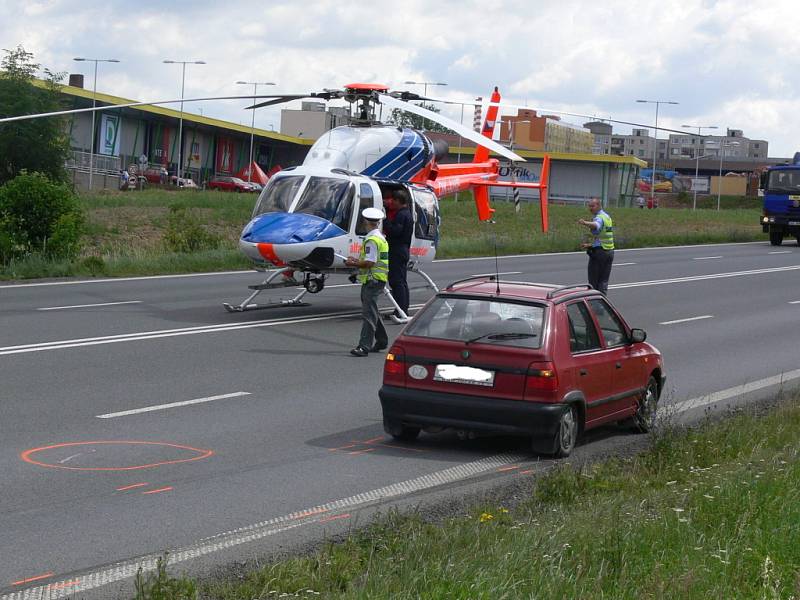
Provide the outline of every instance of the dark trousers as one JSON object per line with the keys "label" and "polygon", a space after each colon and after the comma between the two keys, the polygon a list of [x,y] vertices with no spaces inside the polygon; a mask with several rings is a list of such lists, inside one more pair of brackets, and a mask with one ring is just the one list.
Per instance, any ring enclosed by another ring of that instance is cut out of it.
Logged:
{"label": "dark trousers", "polygon": [[359,346],[368,350],[372,347],[374,341],[379,346],[387,347],[388,343],[388,336],[380,317],[377,304],[378,298],[383,292],[385,286],[384,282],[370,280],[363,284],[361,288],[362,318],[362,326],[359,343]]}
{"label": "dark trousers", "polygon": [[589,256],[588,269],[588,283],[594,288],[600,291],[604,294],[607,294],[608,286],[614,255],[614,250],[605,250],[600,247],[596,247],[586,250]]}
{"label": "dark trousers", "polygon": [[410,296],[407,280],[407,270],[409,259],[408,253],[397,254],[390,252],[389,257],[389,263],[388,282],[390,286],[392,295],[402,310],[408,315]]}

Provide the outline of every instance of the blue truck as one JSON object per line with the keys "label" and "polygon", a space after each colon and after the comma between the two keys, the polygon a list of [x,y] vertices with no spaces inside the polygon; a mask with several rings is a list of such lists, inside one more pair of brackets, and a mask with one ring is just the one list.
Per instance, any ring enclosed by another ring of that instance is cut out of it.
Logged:
{"label": "blue truck", "polygon": [[792,164],[781,165],[768,168],[761,176],[761,187],[763,191],[763,214],[761,218],[762,231],[769,234],[770,243],[775,246],[781,245],[784,237],[791,236],[795,237],[800,246],[800,151],[794,155]]}

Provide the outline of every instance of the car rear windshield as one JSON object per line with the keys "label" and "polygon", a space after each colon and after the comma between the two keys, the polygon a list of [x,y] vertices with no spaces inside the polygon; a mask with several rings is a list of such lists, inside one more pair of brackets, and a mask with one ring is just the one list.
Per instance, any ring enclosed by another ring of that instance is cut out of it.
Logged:
{"label": "car rear windshield", "polygon": [[471,343],[483,343],[534,349],[540,348],[546,307],[542,305],[528,304],[485,298],[466,298],[450,296],[440,296],[433,300],[415,319],[404,332],[406,335]]}

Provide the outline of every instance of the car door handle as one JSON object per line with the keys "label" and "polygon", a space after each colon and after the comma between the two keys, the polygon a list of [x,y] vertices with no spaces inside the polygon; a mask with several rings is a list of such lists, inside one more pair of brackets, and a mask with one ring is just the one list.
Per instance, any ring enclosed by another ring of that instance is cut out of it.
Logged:
{"label": "car door handle", "polygon": [[617,362],[616,365],[615,365],[617,369],[621,369],[622,368],[622,364],[621,362]]}
{"label": "car door handle", "polygon": [[580,369],[579,374],[581,375],[579,376],[584,376],[588,375],[588,371],[585,369]]}

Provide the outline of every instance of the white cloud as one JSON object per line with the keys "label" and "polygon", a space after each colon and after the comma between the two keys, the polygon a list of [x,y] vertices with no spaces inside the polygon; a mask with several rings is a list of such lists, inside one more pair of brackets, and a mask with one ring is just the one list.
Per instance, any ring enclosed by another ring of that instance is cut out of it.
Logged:
{"label": "white cloud", "polygon": [[[186,67],[186,96],[235,94],[245,90],[235,80],[277,81],[280,86],[261,92],[299,93],[356,81],[376,81],[403,88],[403,81],[445,81],[449,87],[436,89],[436,97],[467,101],[486,94],[497,84],[510,102],[648,123],[654,118],[652,105],[635,104],[637,98],[676,100],[679,106],[662,107],[658,124],[677,127],[689,121],[745,130],[747,137],[768,139],[772,156],[789,156],[795,152],[800,126],[795,124],[795,97],[800,97],[800,38],[785,29],[796,12],[791,0],[777,0],[752,6],[737,0],[669,0],[631,4],[628,0],[538,2],[503,0],[488,3],[475,0],[338,1],[248,0],[221,4],[207,0],[155,2],[37,0],[21,4],[14,0],[0,0],[0,36],[6,48],[21,44],[52,71],[84,72],[90,82],[91,64],[71,62],[73,56],[121,59],[120,65],[101,65],[98,75],[99,90],[135,99],[172,98],[180,94],[180,66],[162,64],[162,60],[205,60],[209,64]],[[245,101],[202,102],[203,113],[237,122],[249,120]],[[256,122],[278,124],[279,107],[259,113]],[[459,119],[460,107],[447,107],[443,112]]]}

